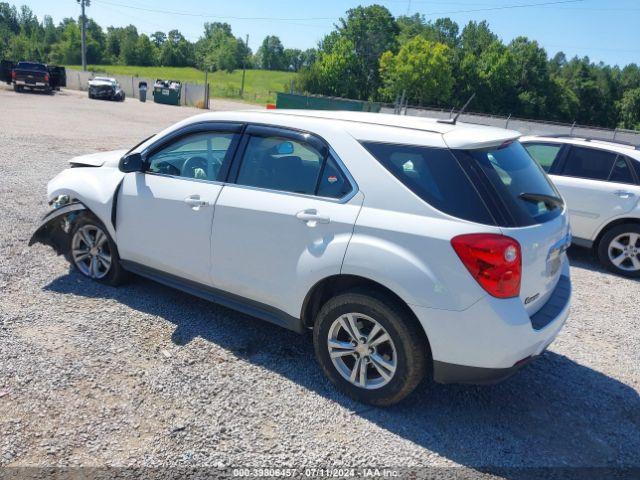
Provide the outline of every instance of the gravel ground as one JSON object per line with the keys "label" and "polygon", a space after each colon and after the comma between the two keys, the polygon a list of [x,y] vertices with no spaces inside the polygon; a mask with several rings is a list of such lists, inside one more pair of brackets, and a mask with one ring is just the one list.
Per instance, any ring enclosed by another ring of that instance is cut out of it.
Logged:
{"label": "gravel ground", "polygon": [[[27,242],[39,216],[47,211],[45,183],[65,166],[70,156],[125,147],[197,111],[129,100],[122,104],[88,100],[82,93],[67,91],[54,95],[16,94],[0,87],[0,258],[0,466],[204,466],[223,467],[430,466],[463,466],[472,472],[491,467],[640,467],[640,320],[639,316],[640,282],[605,274],[584,250],[571,252],[575,293],[571,319],[548,353],[507,382],[491,387],[436,386],[423,383],[404,403],[385,410],[363,406],[336,392],[326,381],[314,359],[310,339],[139,278],[119,290],[96,284],[71,271],[67,263],[42,244],[29,249]],[[219,101],[218,108],[243,108],[247,105]]]}

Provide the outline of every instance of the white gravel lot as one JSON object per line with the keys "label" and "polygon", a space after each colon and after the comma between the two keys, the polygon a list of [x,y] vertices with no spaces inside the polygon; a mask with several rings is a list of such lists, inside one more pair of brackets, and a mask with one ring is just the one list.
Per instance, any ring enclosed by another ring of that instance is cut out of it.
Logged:
{"label": "white gravel lot", "polygon": [[[66,166],[67,159],[78,154],[129,147],[150,134],[199,111],[128,100],[123,104],[88,100],[83,93],[64,91],[55,95],[19,94],[0,86],[0,410],[0,466],[162,466],[265,467],[385,466],[389,467],[464,466],[471,473],[493,467],[640,467],[640,282],[605,274],[584,250],[571,251],[574,297],[571,317],[561,335],[544,356],[505,383],[488,387],[438,386],[424,383],[406,401],[392,408],[378,409],[355,403],[332,388],[314,360],[312,340],[137,277],[129,285],[116,289],[92,283],[70,269],[66,261],[41,244],[29,249],[27,242],[40,216],[48,210],[45,199],[47,181]],[[217,108],[245,108],[243,104],[215,101]]]}

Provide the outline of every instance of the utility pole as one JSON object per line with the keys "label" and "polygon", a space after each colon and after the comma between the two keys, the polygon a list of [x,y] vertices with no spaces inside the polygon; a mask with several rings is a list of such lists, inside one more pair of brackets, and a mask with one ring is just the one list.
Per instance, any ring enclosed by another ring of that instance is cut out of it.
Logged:
{"label": "utility pole", "polygon": [[90,6],[90,0],[76,0],[81,6],[81,47],[82,67],[83,71],[87,71],[86,48],[86,18],[85,7]]}
{"label": "utility pole", "polygon": [[245,50],[245,54],[243,57],[243,71],[241,85],[240,93],[240,97],[242,98],[244,94],[245,79],[246,71],[246,59],[248,51],[248,47],[249,35],[248,33],[246,36]]}

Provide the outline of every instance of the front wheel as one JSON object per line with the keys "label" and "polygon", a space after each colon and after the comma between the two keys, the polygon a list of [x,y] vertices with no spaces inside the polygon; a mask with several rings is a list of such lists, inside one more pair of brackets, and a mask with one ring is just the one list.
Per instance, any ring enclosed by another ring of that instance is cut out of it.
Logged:
{"label": "front wheel", "polygon": [[78,220],[72,229],[68,257],[73,266],[83,275],[98,282],[114,286],[121,284],[125,280],[126,273],[120,264],[120,260],[116,246],[103,224],[96,218],[91,215],[86,215]]}
{"label": "front wheel", "polygon": [[612,228],[603,235],[598,245],[598,257],[603,266],[613,272],[625,276],[635,278],[640,277],[640,225],[634,224],[623,224]]}
{"label": "front wheel", "polygon": [[321,309],[316,320],[314,330],[314,343],[316,356],[326,376],[343,391],[358,401],[378,406],[386,406],[399,402],[413,391],[425,375],[429,356],[427,343],[421,328],[394,300],[357,293],[347,293],[330,299]]}

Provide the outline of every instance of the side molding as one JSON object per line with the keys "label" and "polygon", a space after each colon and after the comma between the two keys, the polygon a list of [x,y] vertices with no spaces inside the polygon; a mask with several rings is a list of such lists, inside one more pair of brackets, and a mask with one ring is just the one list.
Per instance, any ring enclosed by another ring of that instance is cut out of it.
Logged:
{"label": "side molding", "polygon": [[273,307],[205,285],[175,276],[131,261],[121,260],[121,264],[126,270],[170,287],[221,305],[296,332],[302,334],[305,330],[301,320]]}

